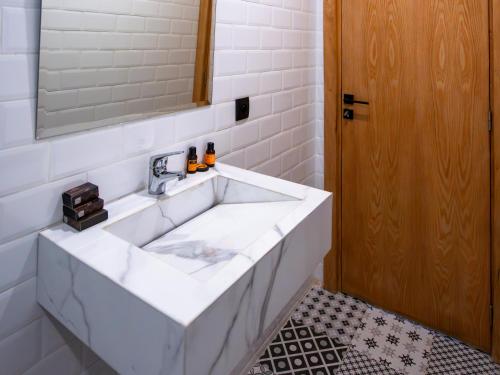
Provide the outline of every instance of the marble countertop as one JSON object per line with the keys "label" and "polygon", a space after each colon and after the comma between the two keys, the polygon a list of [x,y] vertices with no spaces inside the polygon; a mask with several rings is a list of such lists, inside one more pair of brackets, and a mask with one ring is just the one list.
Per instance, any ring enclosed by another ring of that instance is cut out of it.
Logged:
{"label": "marble countertop", "polygon": [[[320,204],[329,198],[331,194],[320,190],[218,163],[215,168],[206,173],[193,175],[168,190],[161,200],[167,199],[194,187],[218,176],[223,177],[291,197],[295,205],[277,220],[276,224],[260,233],[255,241],[225,260],[224,266],[208,277],[195,277],[164,261],[109,232],[106,228],[113,224],[147,208],[158,204],[158,198],[143,192],[133,194],[105,206],[109,213],[109,220],[83,232],[78,232],[66,225],[59,224],[44,231],[40,234],[80,261],[120,286],[127,292],[135,296],[183,326],[189,325],[289,233],[310,214]],[[273,205],[269,204],[266,210],[273,210]]]}

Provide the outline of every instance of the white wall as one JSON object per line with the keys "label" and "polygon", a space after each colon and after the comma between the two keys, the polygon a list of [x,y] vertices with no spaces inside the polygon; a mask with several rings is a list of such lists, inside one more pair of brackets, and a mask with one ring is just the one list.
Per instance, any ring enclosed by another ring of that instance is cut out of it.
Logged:
{"label": "white wall", "polygon": [[[60,193],[65,189],[88,180],[98,184],[104,198],[109,201],[144,187],[149,155],[161,151],[184,149],[193,144],[198,146],[200,156],[202,146],[208,139],[216,141],[216,148],[223,161],[260,172],[311,185],[322,185],[320,146],[322,118],[321,40],[321,0],[218,0],[214,90],[214,105],[203,109],[124,126],[120,126],[38,142],[34,142],[34,99],[36,86],[37,22],[41,0],[0,0],[0,333],[0,372],[5,375],[22,373],[35,374],[66,375],[97,372],[102,363],[77,341],[53,323],[37,305],[35,296],[36,246],[37,231],[61,219]],[[252,99],[251,119],[235,125],[233,99],[248,94]],[[94,366],[92,372],[84,372],[89,366]]]}
{"label": "white wall", "polygon": [[48,134],[62,134],[60,130],[49,129],[74,124],[87,124],[77,129],[82,130],[125,121],[131,117],[137,119],[149,117],[140,115],[171,112],[178,107],[195,107],[192,103],[199,11],[199,0],[138,0],[122,1],[119,8],[113,1],[107,0],[94,1],[52,0],[45,2],[41,20],[39,108],[38,122]]}

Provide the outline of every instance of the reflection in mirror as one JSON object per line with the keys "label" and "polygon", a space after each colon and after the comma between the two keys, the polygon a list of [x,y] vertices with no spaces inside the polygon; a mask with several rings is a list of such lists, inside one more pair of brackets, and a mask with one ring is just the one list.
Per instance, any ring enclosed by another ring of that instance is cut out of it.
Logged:
{"label": "reflection in mirror", "polygon": [[42,0],[39,83],[38,92],[37,138],[43,138],[142,119],[210,104],[212,77],[215,0]]}

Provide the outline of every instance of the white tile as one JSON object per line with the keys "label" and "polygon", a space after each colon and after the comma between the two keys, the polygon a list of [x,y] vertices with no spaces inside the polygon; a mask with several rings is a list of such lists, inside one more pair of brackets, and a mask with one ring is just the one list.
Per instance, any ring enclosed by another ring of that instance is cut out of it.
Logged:
{"label": "white tile", "polygon": [[269,159],[270,151],[270,145],[269,141],[264,141],[266,142],[261,142],[251,146],[246,149],[246,156],[245,154],[246,162],[246,168],[251,168],[259,164],[260,164]]}
{"label": "white tile", "polygon": [[117,160],[121,157],[123,144],[122,129],[119,127],[105,130],[101,130],[65,138],[51,142],[51,177],[54,179],[66,176]]}
{"label": "white tile", "polygon": [[251,25],[258,25],[267,26],[271,25],[272,21],[272,8],[266,6],[249,4],[248,9],[248,23]]}
{"label": "white tile", "polygon": [[232,143],[233,150],[238,150],[244,147],[252,144],[256,142],[259,138],[259,121],[253,121],[234,127],[232,130],[233,134]]}
{"label": "white tile", "polygon": [[115,199],[119,198],[136,191],[144,189],[146,185],[146,179],[148,172],[148,155],[144,155],[95,170],[88,172],[88,180],[93,183],[99,186],[100,196],[107,203]]}
{"label": "white tile", "polygon": [[282,77],[281,72],[269,72],[262,74],[262,75],[260,79],[261,91],[261,93],[277,92],[277,91],[281,90],[282,84]]}
{"label": "white tile", "polygon": [[215,148],[217,157],[219,158],[230,153],[231,149],[231,130],[227,129],[229,130],[220,131],[209,137],[208,136],[209,140],[215,143]]}
{"label": "white tile", "polygon": [[261,45],[262,49],[279,49],[282,47],[283,39],[282,41],[283,32],[281,31],[270,29],[266,29],[261,32]]}
{"label": "white tile", "polygon": [[247,66],[248,72],[263,72],[272,70],[272,55],[271,51],[250,51],[247,55]]}
{"label": "white tile", "polygon": [[80,62],[80,51],[69,51],[49,50],[41,55],[40,60],[40,68],[51,69],[51,70],[60,69],[58,70],[69,69],[78,69]]}
{"label": "white tile", "polygon": [[281,28],[290,28],[292,23],[292,12],[287,10],[276,8],[274,9],[273,10],[273,17],[272,24],[274,27]]}
{"label": "white tile", "polygon": [[226,23],[243,24],[246,22],[247,6],[244,1],[227,0],[225,1],[219,1],[217,4],[217,23]]}
{"label": "white tile", "polygon": [[176,141],[183,141],[210,132],[214,130],[214,116],[212,107],[205,107],[207,108],[193,110],[180,114],[175,117]]}
{"label": "white tile", "polygon": [[[284,89],[287,89],[299,87],[302,83],[301,81],[302,79],[301,71],[299,70],[294,70],[290,71],[287,71],[283,73],[283,85]],[[299,102],[294,102],[294,105],[299,105],[305,103]]]}
{"label": "white tile", "polygon": [[0,368],[3,374],[21,374],[37,363],[41,359],[40,340],[41,321],[38,319],[18,331],[0,342]]}
{"label": "white tile", "polygon": [[10,147],[30,143],[34,140],[34,131],[36,118],[35,115],[35,101],[31,99],[32,100],[23,100],[7,102],[0,102],[0,148]]}
{"label": "white tile", "polygon": [[239,26],[235,26],[233,30],[233,45],[234,49],[238,49],[253,50],[258,49],[260,44],[260,32],[258,28],[253,27]]}
{"label": "white tile", "polygon": [[214,77],[213,86],[213,92],[212,103],[215,104],[225,102],[233,99],[232,88],[232,77]]}
{"label": "white tile", "polygon": [[235,105],[232,101],[228,103],[220,104],[215,107],[215,125],[217,130],[226,129],[232,127],[235,123]]}
{"label": "white tile", "polygon": [[284,130],[286,130],[299,126],[301,118],[300,117],[300,109],[293,109],[293,110],[285,112],[282,115],[282,125]]}
{"label": "white tile", "polygon": [[32,321],[42,316],[42,309],[38,304],[36,298],[36,278],[32,278],[27,281],[16,286],[0,294],[0,340],[12,334]]}
{"label": "white tile", "polygon": [[41,23],[43,29],[66,30],[79,30],[82,24],[82,19],[83,13],[66,11],[59,10],[53,9],[42,12]]}
{"label": "white tile", "polygon": [[43,183],[48,180],[49,162],[49,147],[47,143],[38,144],[8,149],[0,152],[0,169],[1,173],[0,186],[0,197],[7,194],[17,192]]}
{"label": "white tile", "polygon": [[245,168],[245,152],[246,151],[242,150],[241,151],[233,152],[232,153],[221,158],[220,161],[229,165],[236,166],[236,167]]}
{"label": "white tile", "polygon": [[308,124],[310,125],[305,125],[298,127],[293,130],[293,144],[296,146],[300,145],[307,141],[309,139],[314,135],[314,128],[312,124]]}
{"label": "white tile", "polygon": [[27,280],[36,275],[36,257],[38,233],[34,233],[16,240],[0,246],[0,293],[18,284]]}
{"label": "white tile", "polygon": [[293,149],[282,155],[282,165],[283,171],[287,171],[299,164],[300,160],[300,156],[298,151],[297,151]]}
{"label": "white tile", "polygon": [[253,119],[271,115],[272,111],[272,95],[264,95],[262,96],[252,97],[250,100],[250,118]]}
{"label": "white tile", "polygon": [[316,149],[316,140],[314,139],[310,139],[310,140],[305,142],[300,148],[300,152],[301,158],[302,161],[306,160],[310,158],[315,155]]}
{"label": "white tile", "polygon": [[265,139],[270,137],[273,135],[278,134],[281,130],[281,117],[278,113],[278,115],[270,116],[266,117],[261,120],[260,131],[260,135],[261,139]]}
{"label": "white tile", "polygon": [[151,150],[154,144],[155,130],[154,123],[147,121],[123,126],[124,155],[127,157],[134,156],[139,154],[143,154]]}
{"label": "white tile", "polygon": [[268,161],[254,168],[253,170],[259,173],[275,177],[280,177],[281,171],[281,162],[279,158],[275,158]]}
{"label": "white tile", "polygon": [[292,137],[291,132],[282,132],[282,133],[271,139],[271,156],[274,157],[292,148]]}
{"label": "white tile", "polygon": [[35,52],[38,47],[38,38],[40,26],[40,11],[37,9],[26,9],[20,8],[4,7],[2,11],[2,48],[4,53],[25,52]]}
{"label": "white tile", "polygon": [[291,109],[292,105],[292,94],[289,92],[279,92],[281,93],[274,94],[273,97],[273,113],[279,113]]}
{"label": "white tile", "polygon": [[288,31],[284,32],[283,37],[283,47],[289,49],[296,49],[301,47],[302,43],[302,33],[298,31],[296,31],[290,30],[292,31]]}
{"label": "white tile", "polygon": [[0,82],[3,82],[0,86],[0,100],[11,100],[31,98],[35,96],[37,69],[37,58],[33,55],[0,55]]}
{"label": "white tile", "polygon": [[238,76],[233,79],[233,94],[235,98],[250,97],[259,94],[259,78],[258,74],[247,74]]}
{"label": "white tile", "polygon": [[[0,243],[2,243],[30,233],[62,220],[62,211],[61,194],[68,189],[79,185],[87,181],[86,173],[48,184],[15,194],[0,198]],[[29,215],[25,214],[29,211]]]}
{"label": "white tile", "polygon": [[293,56],[291,52],[289,51],[273,51],[273,69],[275,70],[279,70],[288,69],[292,68],[293,62]]}
{"label": "white tile", "polygon": [[231,49],[232,47],[233,42],[232,31],[233,27],[230,25],[224,25],[220,24],[216,26],[215,37],[215,49],[219,50],[226,49]]}
{"label": "white tile", "polygon": [[[309,99],[309,92],[308,88],[299,88],[301,89],[294,90],[293,93],[293,107],[297,107],[308,103]],[[289,75],[287,79],[289,80],[285,79],[284,86],[287,88],[293,88],[298,87],[298,84],[294,83],[294,80],[293,75]]]}
{"label": "white tile", "polygon": [[324,189],[324,175],[322,174],[316,174],[315,177],[315,187],[319,189]]}
{"label": "white tile", "polygon": [[164,116],[149,120],[153,124],[155,132],[154,135],[154,149],[157,149],[171,145],[175,142],[175,116]]}
{"label": "white tile", "polygon": [[244,52],[228,51],[215,51],[215,63],[214,72],[215,76],[224,76],[240,74],[245,73],[246,69],[246,55]]}

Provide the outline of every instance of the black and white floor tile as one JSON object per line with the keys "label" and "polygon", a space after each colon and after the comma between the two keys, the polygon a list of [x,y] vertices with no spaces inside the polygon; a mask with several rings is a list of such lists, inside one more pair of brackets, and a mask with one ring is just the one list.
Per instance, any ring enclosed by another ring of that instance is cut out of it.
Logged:
{"label": "black and white floor tile", "polygon": [[367,310],[360,326],[355,334],[351,345],[358,351],[371,359],[376,360],[399,373],[407,375],[415,375],[424,374],[427,368],[430,353],[434,338],[433,332],[399,317],[376,308],[371,307]]}
{"label": "black and white floor tile", "polygon": [[373,360],[363,354],[352,348],[345,354],[342,365],[339,368],[335,375],[400,375],[397,371],[388,367],[383,363],[376,360]]}
{"label": "black and white floor tile", "polygon": [[332,294],[320,288],[313,288],[306,296],[292,316],[267,348],[257,364],[250,370],[249,375],[488,375],[500,375],[500,366],[493,363],[488,355],[471,348],[456,340],[420,326],[398,316],[370,306],[342,293]]}
{"label": "black and white floor tile", "polygon": [[431,353],[429,359],[429,364],[426,375],[467,375],[471,374],[478,375],[500,375],[500,367],[493,363],[490,357],[486,354],[471,348],[458,341],[447,336],[437,334],[435,338]]}
{"label": "black and white floor tile", "polygon": [[344,352],[348,350],[348,346],[337,343],[325,334],[316,332],[313,328],[295,320],[290,319],[270,344],[260,359],[258,365],[270,370],[276,375],[329,375],[334,373],[341,363]]}
{"label": "black and white floor tile", "polygon": [[316,332],[326,334],[331,338],[342,344],[346,345],[350,344],[355,333],[360,324],[368,305],[365,303],[342,293],[333,294],[321,288],[314,287],[306,296],[291,318],[304,324],[313,327]]}
{"label": "black and white floor tile", "polygon": [[273,373],[269,368],[269,367],[265,365],[260,365],[262,364],[258,363],[252,367],[249,372],[248,375],[273,375]]}

